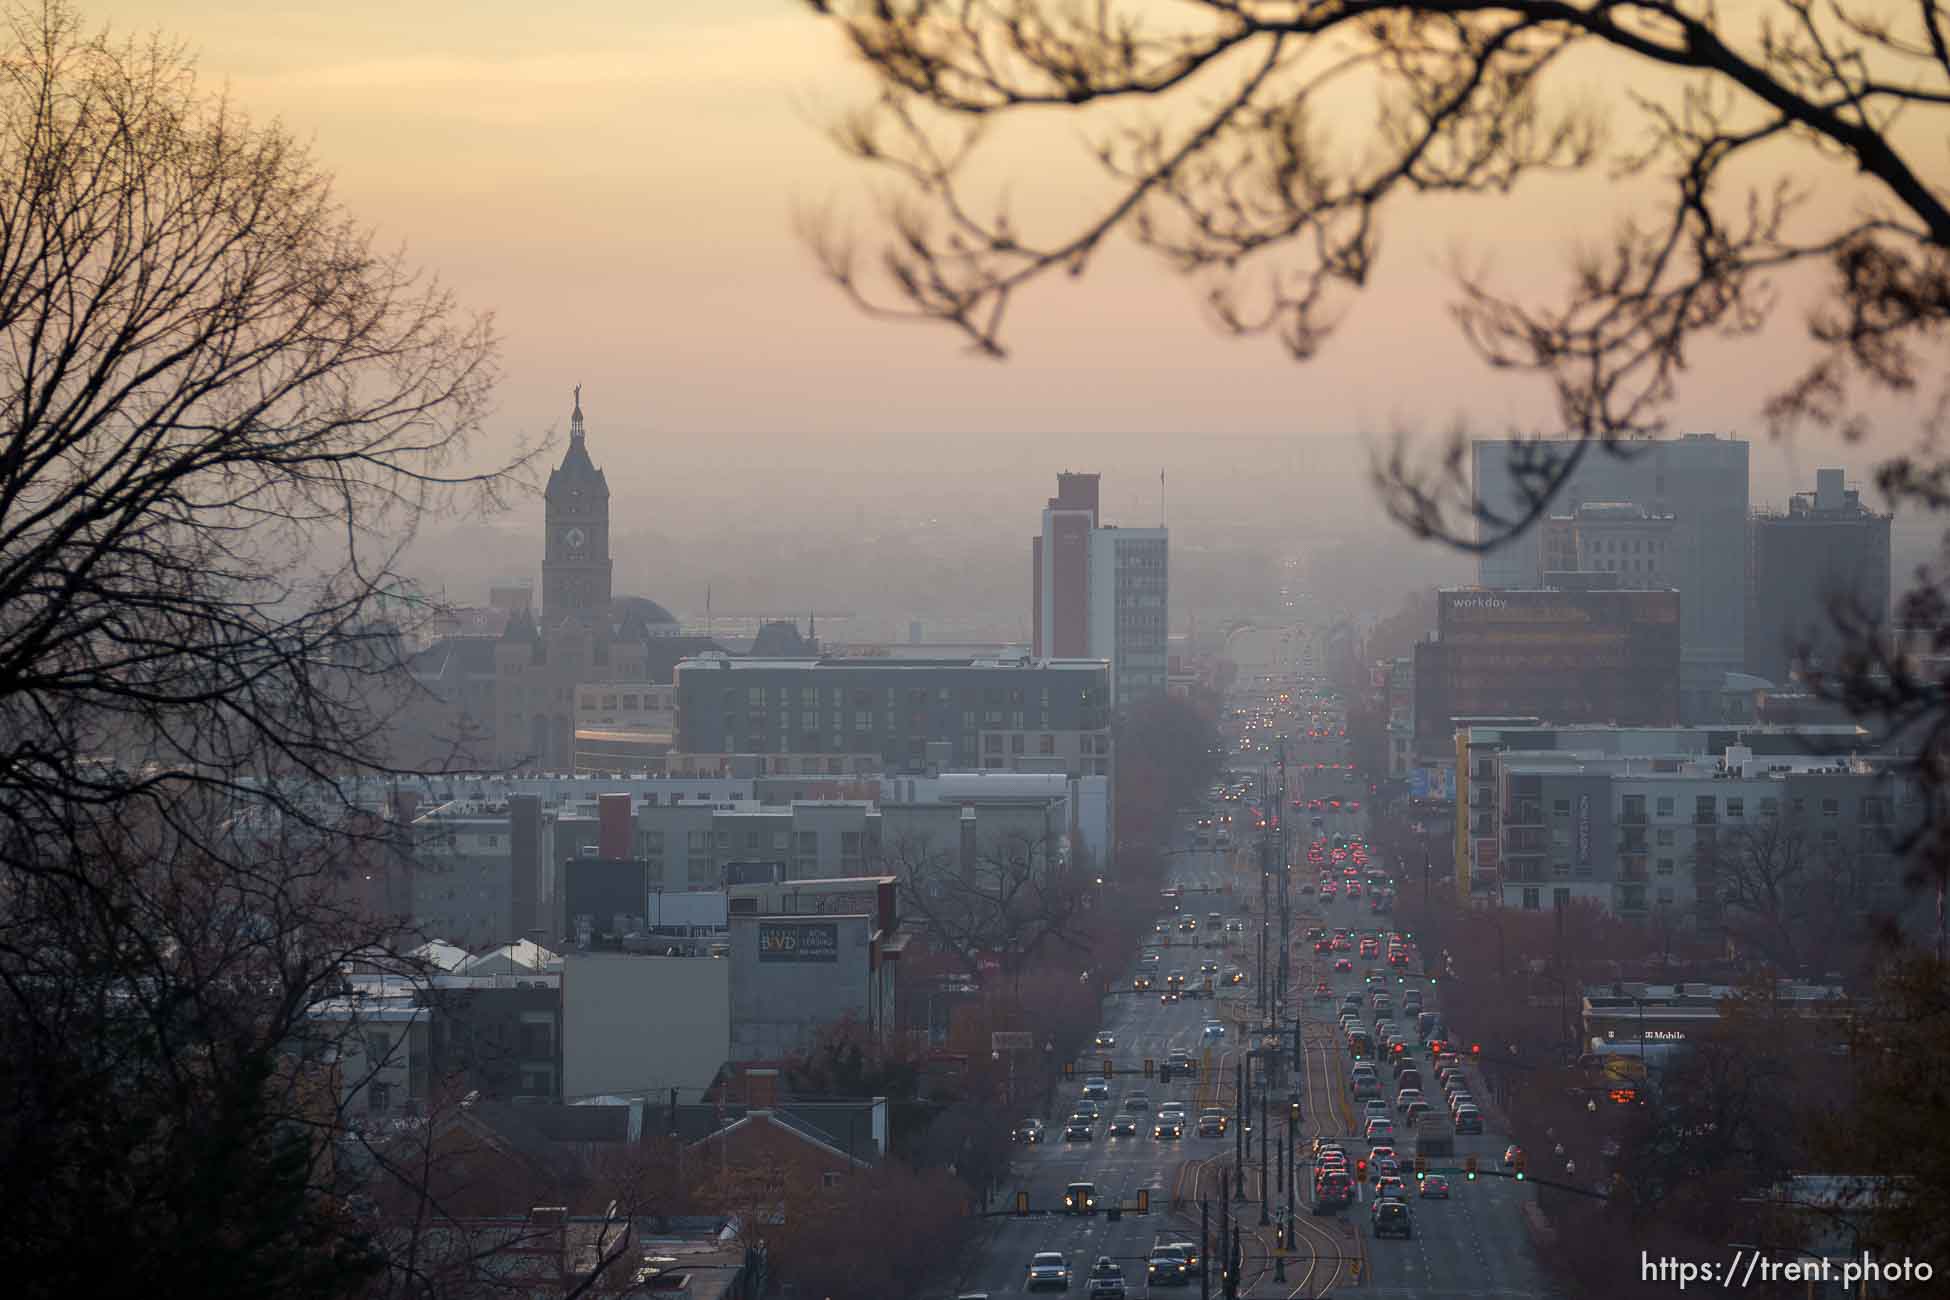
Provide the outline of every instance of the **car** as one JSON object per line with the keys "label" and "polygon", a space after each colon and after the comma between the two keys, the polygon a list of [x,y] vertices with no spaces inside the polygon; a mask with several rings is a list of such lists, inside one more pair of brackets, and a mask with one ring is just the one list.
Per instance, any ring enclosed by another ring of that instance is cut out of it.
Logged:
{"label": "car", "polygon": [[1352,963],[1346,956],[1336,959],[1333,969],[1337,972],[1352,972]]}
{"label": "car", "polygon": [[1145,974],[1138,974],[1133,981],[1133,989],[1137,992],[1149,991],[1152,987],[1152,980],[1150,976]]}
{"label": "car", "polygon": [[1199,1114],[1199,1120],[1214,1119],[1223,1127],[1229,1126],[1230,1116],[1228,1112],[1218,1107],[1210,1106],[1201,1110]]}
{"label": "car", "polygon": [[1371,1148],[1370,1157],[1371,1169],[1378,1179],[1385,1177],[1399,1177],[1401,1173],[1400,1163],[1390,1148]]}
{"label": "car", "polygon": [[1223,1119],[1207,1116],[1201,1116],[1197,1123],[1196,1135],[1201,1138],[1221,1138],[1225,1135],[1227,1127]]}
{"label": "car", "polygon": [[1073,1109],[1073,1118],[1086,1119],[1095,1122],[1101,1118],[1102,1110],[1097,1100],[1090,1099],[1086,1092],[1086,1097],[1079,1099]]}
{"label": "car", "polygon": [[1419,1089],[1404,1087],[1398,1094],[1396,1105],[1397,1111],[1405,1111],[1411,1103],[1423,1103],[1423,1098]]}
{"label": "car", "polygon": [[1202,1033],[1204,1038],[1209,1039],[1223,1038],[1226,1033],[1226,1028],[1222,1023],[1214,1022],[1208,1022],[1203,1026]]}
{"label": "car", "polygon": [[1421,1181],[1419,1195],[1425,1199],[1450,1199],[1450,1189],[1446,1177],[1439,1174],[1429,1174]]}
{"label": "car", "polygon": [[1127,1293],[1122,1267],[1108,1256],[1100,1256],[1091,1268],[1088,1283],[1088,1296],[1093,1300],[1102,1298],[1121,1297]]}
{"label": "car", "polygon": [[1182,1070],[1196,1071],[1198,1065],[1186,1049],[1172,1049],[1168,1058],[1167,1063],[1174,1072]]}
{"label": "car", "polygon": [[1064,1255],[1057,1252],[1039,1252],[1032,1256],[1024,1289],[1031,1291],[1046,1288],[1068,1290],[1070,1285],[1070,1270]]}
{"label": "car", "polygon": [[1067,1143],[1076,1142],[1089,1143],[1094,1141],[1094,1124],[1074,1119],[1065,1125],[1063,1133],[1063,1140]]}
{"label": "car", "polygon": [[1352,1179],[1344,1169],[1327,1170],[1316,1178],[1314,1213],[1325,1214],[1351,1203],[1355,1196],[1355,1186]]}
{"label": "car", "polygon": [[1143,1092],[1135,1092],[1126,1097],[1122,1108],[1128,1112],[1147,1112],[1152,1108],[1148,1095]]}
{"label": "car", "polygon": [[1115,1035],[1107,1031],[1099,1031],[1095,1036],[1093,1041],[1096,1048],[1103,1049],[1115,1047],[1117,1041]]}
{"label": "car", "polygon": [[1109,1092],[1107,1080],[1099,1079],[1090,1079],[1084,1084],[1081,1095],[1085,1099],[1092,1102],[1108,1101]]}
{"label": "car", "polygon": [[1111,1122],[1108,1128],[1108,1135],[1113,1138],[1135,1137],[1137,1131],[1135,1121],[1127,1117],[1119,1117]]}
{"label": "car", "polygon": [[1364,1102],[1364,1118],[1386,1118],[1390,1113],[1390,1109],[1386,1101],[1379,1098],[1375,1098]]}
{"label": "car", "polygon": [[1181,1118],[1180,1119],[1162,1120],[1154,1126],[1154,1140],[1180,1140],[1183,1135],[1183,1123]]}
{"label": "car", "polygon": [[1197,919],[1190,917],[1185,917],[1178,923],[1178,928],[1180,932],[1195,932],[1198,927]]}
{"label": "car", "polygon": [[1331,1001],[1333,996],[1330,986],[1327,982],[1319,982],[1313,993],[1313,1000],[1318,1001]]}
{"label": "car", "polygon": [[1200,973],[1204,975],[1217,975],[1220,969],[1219,964],[1215,961],[1208,959],[1201,962],[1200,967]]}
{"label": "car", "polygon": [[1392,1141],[1397,1134],[1393,1120],[1388,1118],[1377,1118],[1367,1121],[1364,1130],[1364,1138],[1371,1146],[1379,1143]]}
{"label": "car", "polygon": [[1187,1111],[1187,1104],[1181,1101],[1174,1100],[1165,1103],[1158,1107],[1155,1117],[1160,1121],[1173,1120],[1181,1123],[1185,1122]]}
{"label": "car", "polygon": [[1482,1134],[1484,1130],[1482,1116],[1474,1106],[1467,1106],[1460,1109],[1453,1118],[1454,1130],[1459,1134]]}
{"label": "car", "polygon": [[1246,975],[1243,970],[1236,968],[1231,968],[1224,974],[1223,981],[1226,985],[1234,987],[1243,986],[1246,982]]}
{"label": "car", "polygon": [[1172,1245],[1160,1243],[1154,1247],[1147,1261],[1147,1277],[1151,1285],[1169,1284],[1189,1285],[1190,1275],[1182,1248]]}
{"label": "car", "polygon": [[1181,1003],[1183,996],[1180,992],[1174,989],[1167,989],[1160,993],[1159,998],[1161,1005]]}
{"label": "car", "polygon": [[1422,1116],[1431,1112],[1432,1108],[1427,1102],[1417,1100],[1412,1102],[1402,1111],[1402,1118],[1405,1125],[1412,1129],[1418,1124]]}
{"label": "car", "polygon": [[1380,1177],[1376,1184],[1376,1198],[1394,1197],[1399,1198],[1406,1198],[1406,1187],[1401,1177],[1396,1175]]}
{"label": "car", "polygon": [[1406,1240],[1413,1238],[1413,1229],[1408,1206],[1404,1201],[1393,1199],[1378,1199],[1374,1203],[1371,1213],[1372,1232],[1375,1237],[1398,1236]]}
{"label": "car", "polygon": [[1022,1120],[1014,1131],[1013,1140],[1018,1143],[1039,1144],[1045,1139],[1045,1127],[1041,1120],[1033,1118]]}
{"label": "car", "polygon": [[1161,964],[1161,954],[1154,951],[1149,951],[1141,954],[1138,961],[1141,966],[1154,967]]}
{"label": "car", "polygon": [[1094,1183],[1084,1182],[1076,1182],[1067,1186],[1064,1196],[1064,1205],[1067,1213],[1081,1215],[1094,1215],[1095,1207],[1096,1189]]}

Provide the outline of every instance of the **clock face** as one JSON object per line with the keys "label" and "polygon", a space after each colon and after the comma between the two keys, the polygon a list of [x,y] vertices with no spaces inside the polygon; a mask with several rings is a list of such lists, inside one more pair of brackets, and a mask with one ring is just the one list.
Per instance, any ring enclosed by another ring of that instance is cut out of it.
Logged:
{"label": "clock face", "polygon": [[570,527],[564,534],[564,542],[572,552],[581,552],[587,544],[588,536],[585,530],[580,527]]}

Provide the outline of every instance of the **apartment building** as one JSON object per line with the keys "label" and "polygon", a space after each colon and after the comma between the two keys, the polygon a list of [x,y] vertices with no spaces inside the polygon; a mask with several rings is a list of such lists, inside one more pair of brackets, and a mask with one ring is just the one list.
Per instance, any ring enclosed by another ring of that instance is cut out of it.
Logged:
{"label": "apartment building", "polygon": [[1505,906],[1540,911],[1582,900],[1628,918],[1643,918],[1653,909],[1671,909],[1689,923],[1712,927],[1721,917],[1724,866],[1734,855],[1765,851],[1793,855],[1811,871],[1831,872],[1846,882],[1847,906],[1859,913],[1896,907],[1902,899],[1896,850],[1899,829],[1918,813],[1912,795],[1889,761],[1780,755],[1758,757],[1746,746],[1732,746],[1721,757],[1609,755],[1595,752],[1508,752],[1495,757],[1501,902]]}
{"label": "apartment building", "polygon": [[1027,656],[990,659],[739,659],[714,654],[683,661],[675,669],[677,750],[682,754],[757,755],[761,774],[824,772],[833,775],[861,771],[861,759],[884,774],[927,775],[945,754],[954,770],[1045,772],[1108,777],[1112,765],[1110,663],[1100,659],[1038,659]]}

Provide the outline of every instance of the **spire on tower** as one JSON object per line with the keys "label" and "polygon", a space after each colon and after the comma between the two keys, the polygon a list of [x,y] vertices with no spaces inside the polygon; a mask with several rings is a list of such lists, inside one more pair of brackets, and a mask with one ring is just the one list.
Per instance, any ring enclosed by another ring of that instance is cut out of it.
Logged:
{"label": "spire on tower", "polygon": [[574,390],[574,408],[572,413],[570,435],[573,440],[581,440],[584,436],[584,427],[583,416],[580,406],[580,393],[581,385],[577,384]]}

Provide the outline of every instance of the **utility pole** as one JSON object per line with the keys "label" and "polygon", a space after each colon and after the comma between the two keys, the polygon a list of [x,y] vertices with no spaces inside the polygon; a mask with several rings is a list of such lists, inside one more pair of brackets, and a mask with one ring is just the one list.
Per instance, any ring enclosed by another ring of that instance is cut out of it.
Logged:
{"label": "utility pole", "polygon": [[1209,1199],[1202,1197],[1200,1202],[1201,1220],[1200,1251],[1200,1278],[1201,1300],[1210,1300],[1209,1280],[1209,1265],[1211,1252],[1209,1222]]}
{"label": "utility pole", "polygon": [[1269,1110],[1269,1090],[1263,1079],[1261,1089],[1260,1174],[1261,1191],[1260,1214],[1260,1226],[1265,1227],[1270,1223],[1268,1207],[1275,1193],[1269,1180],[1268,1161],[1268,1144],[1270,1123]]}
{"label": "utility pole", "polygon": [[[1219,1251],[1224,1252],[1228,1244],[1231,1218],[1231,1189],[1230,1180],[1221,1180],[1222,1201],[1217,1238]],[[1221,1269],[1222,1294],[1228,1297],[1232,1295],[1231,1273],[1229,1260],[1222,1260]]]}
{"label": "utility pole", "polygon": [[1242,1254],[1240,1242],[1240,1225],[1235,1221],[1232,1230],[1231,1255],[1228,1290],[1228,1300],[1238,1300],[1238,1286],[1242,1263]]}
{"label": "utility pole", "polygon": [[1267,924],[1262,911],[1262,923],[1258,939],[1258,955],[1259,1011],[1263,1023],[1268,1013],[1268,1003],[1269,993],[1267,977],[1267,964],[1266,941]]}
{"label": "utility pole", "polygon": [[1237,1173],[1237,1195],[1243,1199],[1245,1193],[1244,1170],[1246,1155],[1245,1147],[1246,1119],[1248,1112],[1248,1087],[1247,1059],[1243,1054],[1236,1068],[1237,1072],[1236,1100],[1238,1112],[1235,1125],[1235,1165]]}

